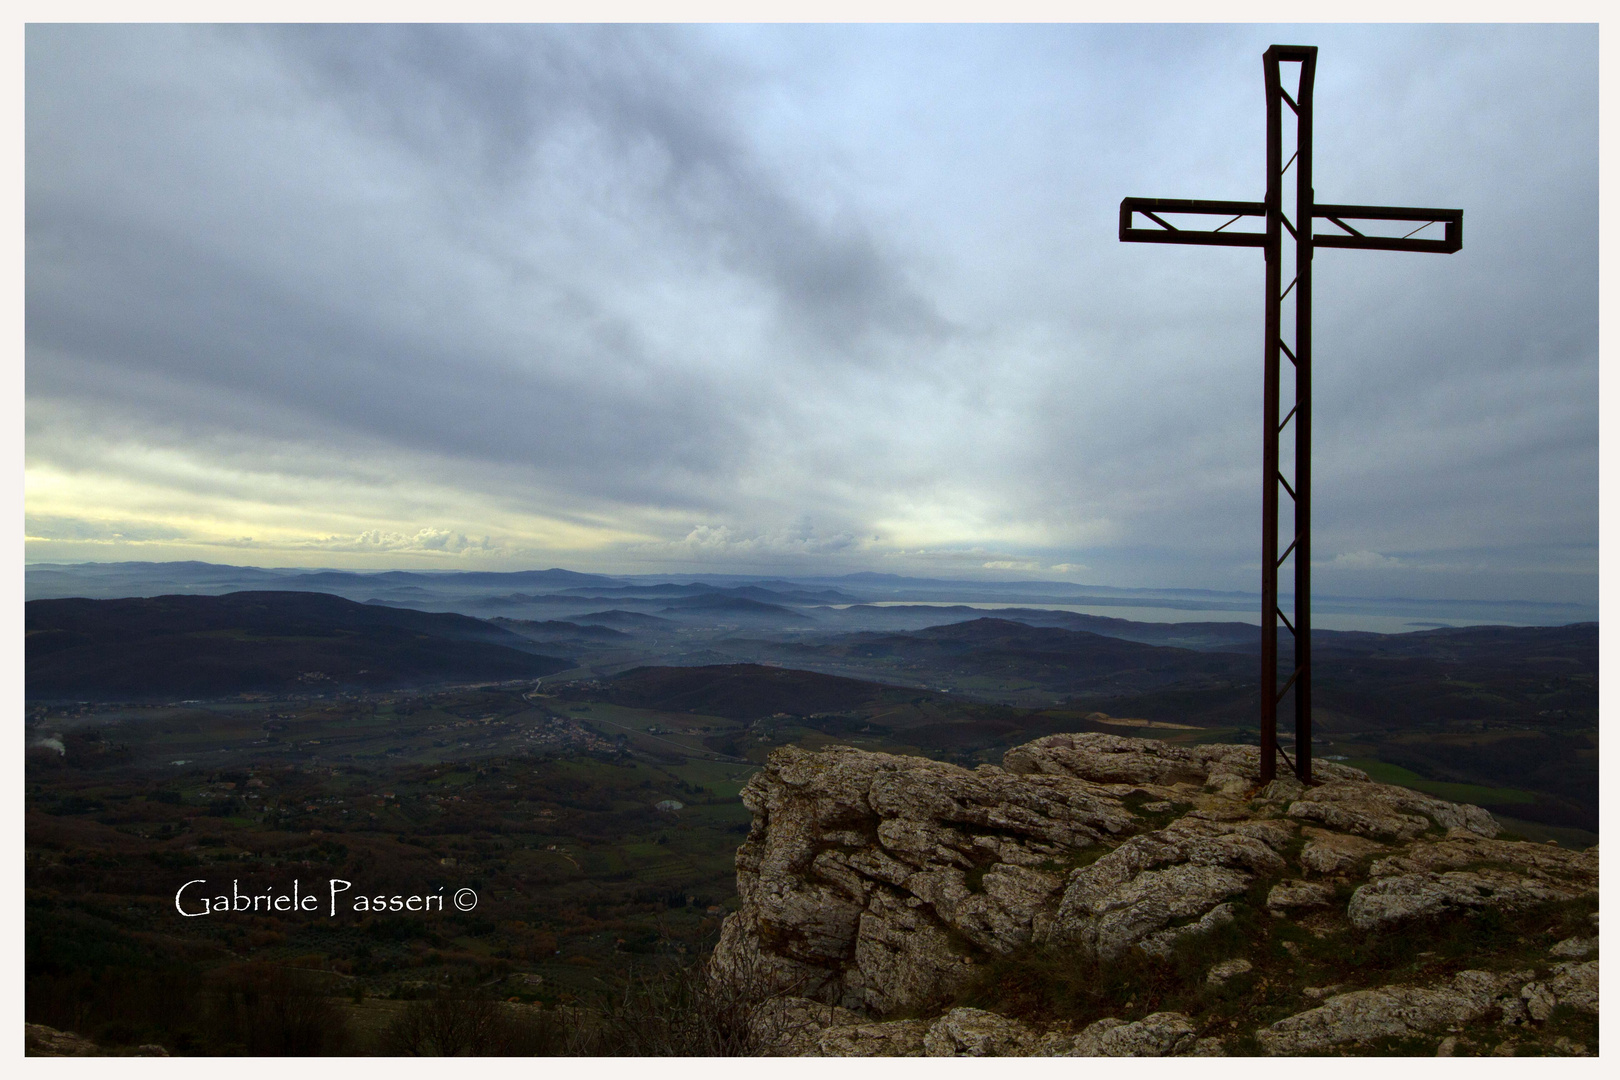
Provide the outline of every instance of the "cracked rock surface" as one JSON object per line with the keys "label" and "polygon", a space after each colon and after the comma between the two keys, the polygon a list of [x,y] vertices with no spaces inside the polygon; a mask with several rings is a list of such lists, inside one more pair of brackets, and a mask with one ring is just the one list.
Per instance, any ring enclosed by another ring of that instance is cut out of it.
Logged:
{"label": "cracked rock surface", "polygon": [[1497,1000],[1503,996],[1515,997],[1532,972],[1496,973],[1466,970],[1447,983],[1430,987],[1394,986],[1342,994],[1329,998],[1323,1005],[1277,1022],[1258,1034],[1258,1040],[1267,1053],[1293,1055],[1318,1053],[1351,1043],[1365,1043],[1384,1038],[1400,1037],[1475,1021],[1501,1006]]}
{"label": "cracked rock surface", "polygon": [[[1499,839],[1502,830],[1486,811],[1372,781],[1357,769],[1320,761],[1315,787],[1286,778],[1260,786],[1258,749],[1231,745],[1182,746],[1105,734],[1061,734],[1006,751],[1002,765],[967,769],[941,762],[841,747],[777,750],[742,792],[754,823],[736,858],[741,906],[724,923],[712,963],[718,976],[745,971],[771,993],[837,1010],[803,1028],[780,1052],[823,1055],[1080,1056],[1221,1054],[1233,1037],[1251,1038],[1244,1053],[1328,1053],[1439,1030],[1491,1017],[1504,1024],[1539,1025],[1561,1008],[1596,1012],[1596,937],[1571,937],[1543,951],[1536,971],[1463,971],[1438,981],[1325,993],[1319,1004],[1250,1032],[1200,1031],[1198,1020],[1173,1012],[1108,1017],[1079,1028],[1037,1027],[987,1010],[950,1005],[983,964],[1031,949],[1067,950],[1102,965],[1138,956],[1162,957],[1242,916],[1294,923],[1316,934],[1379,932],[1458,912],[1520,909],[1597,893],[1597,852]],[[1249,978],[1246,960],[1219,969]]]}

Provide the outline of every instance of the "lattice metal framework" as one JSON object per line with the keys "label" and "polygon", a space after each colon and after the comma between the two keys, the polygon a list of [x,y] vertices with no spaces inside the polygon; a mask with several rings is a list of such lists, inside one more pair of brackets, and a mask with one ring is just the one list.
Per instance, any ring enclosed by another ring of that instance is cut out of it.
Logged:
{"label": "lattice metal framework", "polygon": [[[1292,691],[1295,716],[1295,756],[1289,763],[1301,781],[1311,782],[1310,511],[1312,258],[1316,247],[1453,254],[1462,247],[1462,209],[1368,206],[1316,203],[1312,186],[1313,87],[1317,50],[1314,46],[1272,45],[1264,54],[1267,119],[1267,182],[1265,202],[1126,198],[1120,203],[1120,241],[1264,248],[1266,264],[1263,477],[1261,705],[1262,781],[1274,779],[1279,746],[1276,728],[1278,707]],[[1291,557],[1294,571],[1294,616],[1290,620],[1280,604],[1279,573]],[[1292,636],[1293,669],[1279,689],[1279,620]],[[1293,368],[1294,403],[1281,420],[1281,361],[1285,356]],[[1279,503],[1285,494],[1293,506],[1293,533],[1279,556]],[[1293,482],[1283,474],[1279,440],[1291,422],[1294,430]],[[1296,90],[1291,95],[1283,84],[1283,65],[1297,66]],[[1246,219],[1261,219],[1265,231],[1226,231]],[[1293,153],[1284,160],[1288,133],[1284,108],[1293,115]],[[1284,301],[1293,296],[1292,333],[1286,332]],[[1187,227],[1212,217],[1228,219],[1214,229]],[[1418,237],[1436,225],[1443,226],[1443,236]],[[1292,193],[1284,181],[1291,168],[1295,174]],[[1321,221],[1331,228],[1320,235],[1314,230]],[[1153,225],[1137,226],[1139,214]]]}

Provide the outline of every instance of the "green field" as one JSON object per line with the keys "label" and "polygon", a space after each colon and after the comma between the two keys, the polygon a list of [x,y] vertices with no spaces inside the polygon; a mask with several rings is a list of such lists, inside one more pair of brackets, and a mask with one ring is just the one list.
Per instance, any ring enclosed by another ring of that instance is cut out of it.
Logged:
{"label": "green field", "polygon": [[1516,789],[1487,787],[1479,785],[1428,780],[1403,767],[1369,758],[1351,758],[1342,763],[1363,770],[1373,779],[1380,782],[1402,786],[1449,801],[1479,805],[1528,804],[1537,801],[1533,793]]}

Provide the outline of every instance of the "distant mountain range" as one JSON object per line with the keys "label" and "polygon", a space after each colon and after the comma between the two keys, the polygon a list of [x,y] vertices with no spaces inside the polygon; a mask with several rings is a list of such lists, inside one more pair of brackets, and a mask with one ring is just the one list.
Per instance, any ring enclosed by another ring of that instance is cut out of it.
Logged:
{"label": "distant mountain range", "polygon": [[225,696],[248,692],[296,693],[352,689],[377,690],[445,683],[541,677],[571,668],[573,661],[538,653],[533,641],[473,617],[360,604],[324,593],[257,591],[215,596],[181,596],[112,600],[68,599],[28,601],[25,605],[26,696],[31,700],[161,700]]}
{"label": "distant mountain range", "polygon": [[452,582],[460,588],[511,590],[521,588],[555,590],[593,585],[616,586],[625,584],[621,579],[560,569],[503,572],[475,571],[420,572],[410,571],[361,572],[337,570],[272,569],[191,562],[135,562],[31,565],[25,569],[30,592],[89,586],[100,589],[155,586],[226,587],[249,584],[259,587],[303,591],[327,591],[333,588],[376,589],[380,584],[395,588],[439,589]]}
{"label": "distant mountain range", "polygon": [[[1225,647],[1246,631],[1216,630],[1210,615],[1257,625],[1260,607],[1258,594],[1190,588],[1129,588],[1058,581],[954,580],[865,572],[833,576],[784,577],[716,574],[602,575],[556,568],[505,572],[452,570],[359,572],[349,570],[240,567],[197,562],[36,564],[24,568],[27,599],[78,597],[105,599],[174,594],[211,595],[254,590],[322,592],[381,605],[484,616],[577,621],[588,612],[614,608],[667,617],[690,626],[763,628],[774,621],[784,629],[909,629],[941,620],[1019,612],[1014,618],[1161,644],[1207,649]],[[1336,625],[1385,631],[1462,624],[1560,625],[1597,619],[1596,604],[1518,601],[1343,597],[1318,594],[1313,600],[1318,627]],[[1119,618],[1086,625],[1051,621],[1063,607],[1116,612],[1138,622],[1179,617],[1172,612],[1206,620],[1203,624],[1178,623],[1177,633],[1148,641]],[[938,609],[896,614],[895,606]]]}

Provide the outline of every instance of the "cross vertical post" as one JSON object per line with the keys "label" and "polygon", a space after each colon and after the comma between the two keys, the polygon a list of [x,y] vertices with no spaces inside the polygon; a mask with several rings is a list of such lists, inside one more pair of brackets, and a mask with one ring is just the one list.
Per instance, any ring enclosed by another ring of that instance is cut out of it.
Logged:
{"label": "cross vertical post", "polygon": [[[1309,573],[1310,529],[1311,342],[1310,338],[1313,192],[1312,185],[1312,123],[1315,47],[1272,46],[1264,55],[1267,117],[1267,221],[1266,270],[1267,290],[1264,415],[1265,432],[1262,525],[1262,666],[1261,697],[1262,783],[1275,779],[1278,708],[1292,689],[1295,715],[1295,754],[1292,764],[1297,776],[1308,784],[1311,773],[1310,717],[1311,701]],[[1277,688],[1277,668],[1282,653],[1279,618],[1292,636],[1293,668],[1280,692]],[[1293,365],[1294,402],[1291,411],[1281,421],[1281,359],[1285,354]],[[1290,486],[1281,468],[1280,438],[1290,422],[1294,425],[1294,482]],[[1291,557],[1294,565],[1293,621],[1282,611],[1280,582],[1283,567]],[[1280,506],[1284,493],[1292,500],[1291,541],[1279,557]],[[1293,348],[1284,340],[1282,304],[1289,293],[1293,293]],[[1282,83],[1281,65],[1287,61],[1299,64],[1295,96],[1290,97]],[[1293,112],[1294,153],[1284,162],[1285,107]],[[1292,276],[1284,285],[1284,228],[1293,240]],[[1285,203],[1286,174],[1292,167],[1295,179],[1292,218]]]}
{"label": "cross vertical post", "polygon": [[[1317,204],[1312,184],[1314,75],[1318,50],[1313,46],[1272,45],[1264,55],[1267,125],[1267,181],[1265,202],[1125,198],[1120,209],[1120,241],[1258,247],[1264,250],[1266,300],[1264,346],[1260,734],[1262,784],[1276,778],[1276,758],[1280,753],[1301,782],[1312,782],[1310,559],[1311,460],[1311,332],[1312,266],[1316,247],[1453,253],[1461,248],[1462,210],[1454,209]],[[1294,709],[1294,758],[1290,761],[1277,740],[1277,710],[1291,691]],[[1381,235],[1348,225],[1347,221],[1423,223],[1403,235]],[[1293,620],[1283,612],[1279,584],[1281,569],[1293,558]],[[1282,656],[1279,620],[1291,635],[1292,671],[1278,689],[1278,666]],[[1293,508],[1290,542],[1279,556],[1280,502],[1286,493]],[[1294,404],[1282,417],[1281,362],[1286,356],[1293,370]],[[1291,422],[1294,430],[1293,483],[1284,474],[1281,457],[1281,436]],[[1213,230],[1187,228],[1167,219],[1214,215],[1231,218]],[[1243,218],[1262,218],[1264,232],[1225,231]],[[1289,94],[1281,73],[1283,64],[1298,64],[1294,95]],[[1293,114],[1293,154],[1284,159],[1287,108]],[[1444,239],[1415,239],[1417,233],[1443,222]],[[1293,295],[1292,335],[1284,331],[1284,300]],[[1331,223],[1340,231],[1316,235],[1317,219]],[[1289,169],[1294,170],[1293,200],[1285,199]],[[1158,228],[1137,227],[1136,214],[1149,218]]]}

